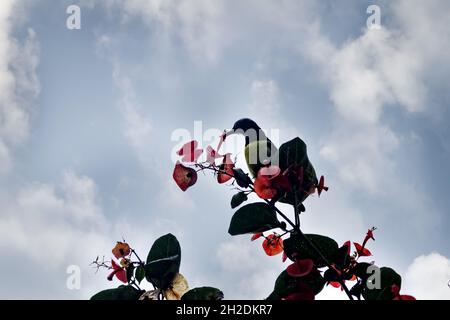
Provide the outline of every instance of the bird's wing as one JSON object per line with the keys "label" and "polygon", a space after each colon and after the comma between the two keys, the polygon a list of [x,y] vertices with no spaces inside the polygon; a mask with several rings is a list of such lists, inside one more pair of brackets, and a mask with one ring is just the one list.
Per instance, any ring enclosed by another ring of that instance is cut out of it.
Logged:
{"label": "bird's wing", "polygon": [[259,170],[263,165],[264,161],[267,160],[271,161],[271,157],[276,153],[277,149],[275,145],[268,139],[263,139],[265,140],[260,140],[251,142],[246,145],[244,151],[246,161],[249,171],[255,178]]}

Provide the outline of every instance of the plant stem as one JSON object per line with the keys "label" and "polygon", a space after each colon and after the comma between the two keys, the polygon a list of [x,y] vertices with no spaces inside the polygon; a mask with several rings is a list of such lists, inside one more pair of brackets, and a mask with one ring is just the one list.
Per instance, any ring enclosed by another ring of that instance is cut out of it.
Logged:
{"label": "plant stem", "polygon": [[[335,268],[328,260],[311,240],[307,238],[300,228],[300,222],[298,210],[298,200],[297,195],[294,187],[295,205],[294,209],[295,213],[295,224],[280,210],[275,206],[275,204],[266,199],[263,200],[268,204],[287,222],[291,225],[294,229],[320,257],[328,267],[332,269]],[[224,174],[236,179],[238,179],[235,176],[217,168],[212,166],[205,166],[201,164],[195,164],[202,169],[209,169],[217,173]],[[338,281],[350,300],[354,300],[349,290],[341,276],[340,275]],[[250,182],[249,189],[254,192],[253,182]]]}
{"label": "plant stem", "polygon": [[131,253],[134,254],[139,261],[140,264],[143,265],[144,265],[143,261],[142,261],[133,248],[132,250],[131,248]]}

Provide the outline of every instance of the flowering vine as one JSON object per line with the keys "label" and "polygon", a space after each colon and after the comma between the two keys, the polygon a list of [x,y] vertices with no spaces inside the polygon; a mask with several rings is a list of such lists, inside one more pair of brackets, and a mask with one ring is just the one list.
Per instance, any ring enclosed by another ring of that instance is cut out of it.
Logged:
{"label": "flowering vine", "polygon": [[[374,227],[368,230],[362,242],[347,241],[340,246],[331,238],[323,235],[304,233],[300,218],[306,209],[302,202],[315,192],[319,197],[329,190],[324,177],[317,178],[315,170],[308,157],[306,144],[298,137],[283,144],[277,149],[262,132],[252,136],[244,134],[246,138],[245,154],[249,173],[237,167],[232,154],[219,152],[229,133],[225,131],[219,138],[218,147],[207,146],[205,150],[200,148],[196,140],[186,142],[176,153],[179,158],[171,175],[181,191],[185,192],[196,184],[199,172],[211,172],[218,184],[231,184],[238,192],[232,196],[230,204],[232,209],[237,209],[230,221],[228,232],[231,236],[248,235],[251,241],[262,241],[262,248],[269,257],[281,255],[282,262],[290,261],[276,280],[273,291],[266,298],[272,300],[313,300],[328,285],[342,290],[350,300],[358,299],[373,300],[414,300],[412,296],[400,294],[401,278],[393,269],[387,267],[377,268],[373,262],[363,261],[373,255],[368,248],[370,241],[375,241]],[[189,289],[187,281],[179,271],[181,259],[181,248],[176,238],[170,233],[156,240],[144,262],[126,242],[118,242],[111,252],[118,262],[112,259],[110,263],[94,261],[95,267],[111,269],[106,279],[126,283],[118,288],[103,291],[95,295],[92,299],[191,300],[215,300],[223,298],[223,294],[219,289],[208,287]],[[251,119],[240,119],[232,129],[259,129]],[[277,205],[279,202],[292,205],[294,219],[290,219]],[[251,162],[251,152],[267,150],[267,157]],[[147,291],[141,288],[141,283],[144,279],[154,287]],[[249,204],[249,194],[255,194],[260,200]]]}

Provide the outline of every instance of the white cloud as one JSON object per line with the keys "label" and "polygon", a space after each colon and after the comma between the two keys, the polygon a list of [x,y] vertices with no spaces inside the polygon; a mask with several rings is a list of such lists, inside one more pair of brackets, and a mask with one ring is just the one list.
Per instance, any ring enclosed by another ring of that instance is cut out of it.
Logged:
{"label": "white cloud", "polygon": [[385,106],[396,102],[411,112],[423,110],[425,101],[425,87],[421,80],[421,64],[409,50],[399,45],[399,39],[391,34],[386,28],[379,30],[368,30],[360,37],[347,43],[341,48],[336,51],[329,61],[326,72],[330,76],[331,86],[330,98],[335,105],[340,116],[344,117],[347,121],[368,124],[373,124],[378,122]]}
{"label": "white cloud", "polygon": [[395,164],[392,159],[403,138],[396,131],[383,117],[387,109],[396,106],[408,114],[429,112],[430,88],[427,82],[427,74],[432,70],[440,70],[434,61],[445,61],[450,47],[450,33],[444,25],[449,19],[444,13],[449,4],[444,1],[437,1],[432,4],[416,1],[397,1],[391,5],[384,8],[383,13],[391,9],[391,24],[382,26],[381,30],[363,30],[360,36],[348,40],[341,45],[334,45],[321,29],[320,19],[307,28],[306,46],[301,46],[302,55],[308,57],[317,65],[328,88],[329,98],[334,107],[335,115],[330,135],[322,138],[323,143],[321,153],[324,158],[334,164],[343,182],[358,189],[363,188],[371,193],[402,188],[402,183],[395,178]]}
{"label": "white cloud", "polygon": [[125,136],[130,144],[134,149],[141,161],[145,162],[148,158],[145,156],[150,148],[151,141],[152,127],[149,118],[144,115],[136,98],[134,89],[130,78],[122,73],[117,63],[115,63],[113,74],[114,83],[119,90],[121,97],[119,102],[119,106],[125,121]]}
{"label": "white cloud", "polygon": [[279,89],[277,84],[272,80],[256,80],[252,82],[250,91],[251,97],[251,104],[250,109],[252,113],[259,114],[267,118],[271,118],[279,114],[280,110],[279,95]]}
{"label": "white cloud", "polygon": [[4,211],[0,220],[0,226],[3,230],[0,234],[0,243],[3,251],[14,249],[32,257],[38,264],[46,264],[49,260],[57,266],[70,256],[75,257],[86,257],[87,252],[94,254],[95,249],[102,244],[104,240],[102,236],[103,232],[108,229],[108,224],[102,212],[95,184],[90,178],[83,176],[77,176],[74,172],[69,171],[64,174],[61,185],[31,183],[23,187],[9,198],[14,200],[3,204]]}
{"label": "white cloud", "polygon": [[450,289],[449,285],[450,281],[450,259],[438,253],[433,253],[417,257],[409,267],[403,277],[402,284],[402,294],[408,294],[413,296],[420,300],[446,300],[450,299]]}
{"label": "white cloud", "polygon": [[223,289],[227,299],[262,299],[267,297],[272,291],[277,277],[287,265],[288,262],[284,265],[281,260],[281,256],[270,257],[265,254],[261,245],[262,241],[261,239],[251,242],[249,237],[234,237],[221,244],[220,244],[216,252],[216,257],[221,268],[218,272],[220,278],[220,274],[228,278],[231,273],[233,280],[227,283],[223,283]]}
{"label": "white cloud", "polygon": [[[218,1],[200,0],[196,1],[158,0],[133,0],[127,1],[113,0],[109,0],[101,3],[111,10],[119,8],[123,24],[136,17],[140,17],[159,41],[159,47],[171,47],[181,43],[192,59],[199,63],[214,63],[220,58],[223,49],[227,46],[228,41],[228,33],[223,20],[227,17],[222,1]],[[85,0],[83,4],[91,7],[96,4],[91,0]]]}
{"label": "white cloud", "polygon": [[96,40],[96,52],[100,57],[104,57],[112,64],[112,77],[114,85],[118,92],[118,107],[122,115],[124,122],[124,136],[134,151],[138,159],[144,164],[149,164],[151,157],[151,150],[149,147],[154,140],[152,138],[152,126],[151,119],[145,113],[139,102],[133,83],[132,78],[126,73],[117,55],[116,49],[117,43],[113,37],[107,34],[99,34]]}
{"label": "white cloud", "polygon": [[[38,282],[45,281],[46,292],[25,290],[25,284],[21,283],[17,291],[0,292],[6,298],[70,298],[88,298],[100,290],[117,286],[117,282],[111,283],[106,280],[107,271],[103,270],[96,274],[94,269],[89,266],[95,257],[105,255],[105,260],[109,259],[112,245],[123,236],[137,249],[148,244],[149,239],[155,239],[151,232],[141,226],[130,226],[126,218],[107,217],[102,208],[102,203],[96,183],[89,177],[76,174],[72,171],[66,171],[59,183],[27,183],[16,191],[0,194],[3,208],[0,218],[0,249],[4,252],[14,252],[18,270],[25,267],[25,263],[32,263],[33,279]],[[69,265],[79,266],[81,270],[81,290],[69,291],[65,285],[67,276],[66,269]],[[140,252],[145,253],[149,249],[144,247]]]}
{"label": "white cloud", "polygon": [[39,82],[36,72],[39,62],[39,47],[36,34],[32,29],[28,29],[28,34],[23,43],[12,37],[12,34],[16,18],[14,15],[16,3],[10,0],[1,1],[0,8],[0,147],[0,161],[1,172],[7,172],[12,167],[13,163],[11,153],[11,149],[21,143],[29,135],[29,110],[31,102],[36,98],[40,90]]}
{"label": "white cloud", "polygon": [[390,191],[387,187],[387,183],[386,174],[392,172],[395,168],[395,163],[390,157],[399,145],[400,139],[394,134],[390,128],[382,125],[370,125],[362,126],[349,124],[347,127],[339,126],[335,129],[331,135],[326,138],[326,142],[320,151],[320,154],[325,160],[330,161],[338,166],[337,171],[342,182],[350,186],[363,187],[368,191],[374,194],[384,194]]}
{"label": "white cloud", "polygon": [[297,136],[302,136],[298,129],[289,122],[283,115],[282,93],[276,81],[272,79],[256,79],[251,82],[249,94],[250,98],[250,102],[246,111],[245,117],[253,118],[262,128],[275,145],[281,145],[282,142],[289,140]]}

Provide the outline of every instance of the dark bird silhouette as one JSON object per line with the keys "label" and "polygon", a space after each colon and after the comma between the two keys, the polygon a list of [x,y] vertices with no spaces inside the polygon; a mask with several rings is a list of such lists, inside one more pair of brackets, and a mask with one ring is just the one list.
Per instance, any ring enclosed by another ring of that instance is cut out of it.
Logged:
{"label": "dark bird silhouette", "polygon": [[[248,118],[244,118],[235,122],[231,131],[227,132],[225,136],[233,134],[242,134],[245,138],[245,157],[248,168],[253,177],[257,177],[258,172],[261,168],[270,164],[274,164],[279,166],[282,172],[289,172],[291,184],[293,188],[290,192],[285,191],[281,194],[278,194],[275,200],[293,205],[297,204],[301,211],[305,211],[302,203],[310,194],[314,193],[319,184],[315,171],[306,154],[306,145],[300,138],[296,138],[281,146],[280,151],[265,134],[256,122]],[[322,181],[321,190],[327,190]]]}

